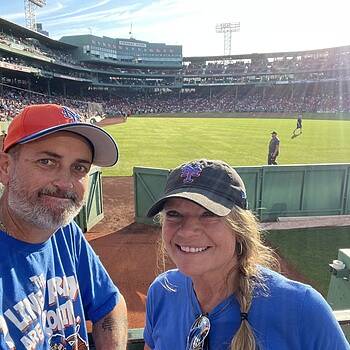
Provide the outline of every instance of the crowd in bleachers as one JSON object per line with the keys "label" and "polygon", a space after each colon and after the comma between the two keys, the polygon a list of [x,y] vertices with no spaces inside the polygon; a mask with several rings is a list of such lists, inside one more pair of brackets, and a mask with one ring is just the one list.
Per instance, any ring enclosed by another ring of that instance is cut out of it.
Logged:
{"label": "crowd in bleachers", "polygon": [[91,96],[64,98],[60,96],[49,96],[42,94],[37,94],[24,90],[19,90],[5,87],[0,98],[0,116],[3,121],[9,119],[20,111],[26,104],[47,103],[56,103],[66,105],[76,110],[85,117],[88,113],[88,102],[93,102],[101,104],[105,113],[110,116],[119,116],[135,114],[185,113],[208,112],[249,112],[292,113],[300,111],[311,112],[350,112],[350,96],[339,98],[336,94],[332,95],[326,93],[310,94],[297,94],[293,96],[273,95],[263,95],[254,90],[247,94],[242,94],[235,97],[230,90],[212,96],[196,93],[177,93],[155,94],[146,96],[138,94],[126,96],[104,96],[94,92]]}
{"label": "crowd in bleachers", "polygon": [[85,71],[71,69],[67,69],[67,68],[60,65],[50,65],[49,63],[42,61],[37,61],[29,62],[24,59],[18,56],[12,55],[6,54],[8,55],[0,55],[0,67],[3,67],[2,62],[7,63],[6,68],[10,68],[16,71],[22,71],[33,72],[34,69],[40,75],[46,75],[53,76],[54,74],[58,74],[70,77],[74,77],[84,79],[89,79],[89,74]]}
{"label": "crowd in bleachers", "polygon": [[231,95],[226,94],[219,96],[201,96],[197,94],[184,94],[180,96],[177,94],[170,95],[166,94],[146,98],[139,96],[127,99],[127,105],[130,109],[132,114],[163,113],[176,113],[181,112],[185,113],[208,112],[248,112],[257,113],[261,112],[280,113],[293,113],[298,111],[317,112],[327,112],[350,111],[350,98],[344,98],[340,101],[337,97],[324,94],[320,95],[300,97],[264,97],[260,95],[248,95],[240,98],[236,98]]}
{"label": "crowd in bleachers", "polygon": [[315,56],[305,55],[294,55],[290,57],[278,57],[272,58],[264,57],[247,59],[240,59],[221,61],[207,61],[203,59],[202,61],[187,62],[184,66],[183,73],[185,75],[192,75],[239,74],[237,75],[257,73],[262,74],[277,74],[286,73],[305,72],[322,70],[323,71],[339,69],[346,69],[349,67],[350,59],[350,52],[347,52],[341,55],[319,55]]}
{"label": "crowd in bleachers", "polygon": [[0,94],[0,119],[3,121],[10,120],[25,106],[30,104],[34,104],[55,103],[65,105],[73,109],[78,111],[83,116],[87,115],[87,110],[88,106],[87,101],[80,100],[68,98],[64,98],[61,96],[49,96],[44,94],[34,93],[25,90],[11,89],[4,88],[2,96]]}
{"label": "crowd in bleachers", "polygon": [[58,62],[64,64],[75,65],[79,64],[73,57],[70,53],[55,49],[49,47],[45,45],[37,40],[33,39],[28,39],[16,36],[14,36],[1,32],[0,33],[0,43],[8,46],[11,48],[32,53],[41,58],[48,58],[52,62]]}

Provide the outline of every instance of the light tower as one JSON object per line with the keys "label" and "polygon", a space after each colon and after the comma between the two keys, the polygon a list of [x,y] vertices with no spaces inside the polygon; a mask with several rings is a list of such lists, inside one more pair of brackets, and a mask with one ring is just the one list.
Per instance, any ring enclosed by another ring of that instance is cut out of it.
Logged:
{"label": "light tower", "polygon": [[42,7],[46,4],[46,0],[24,0],[25,16],[26,27],[34,31],[37,31],[36,24],[36,18],[35,11],[37,7]]}
{"label": "light tower", "polygon": [[224,33],[224,55],[230,55],[231,53],[231,44],[232,32],[238,32],[240,29],[240,22],[234,22],[232,23],[225,23],[217,24],[216,27],[216,32],[219,33]]}
{"label": "light tower", "polygon": [[130,25],[129,35],[129,39],[135,39],[133,38],[132,27],[132,21]]}

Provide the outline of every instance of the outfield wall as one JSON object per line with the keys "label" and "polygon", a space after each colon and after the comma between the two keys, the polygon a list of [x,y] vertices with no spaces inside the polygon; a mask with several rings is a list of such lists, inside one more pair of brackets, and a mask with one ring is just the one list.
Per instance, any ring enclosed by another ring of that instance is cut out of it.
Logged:
{"label": "outfield wall", "polygon": [[[248,167],[239,167],[235,168],[242,178],[246,185],[249,207],[261,221],[273,221],[280,217],[311,216],[338,215],[350,214],[350,164],[317,164],[315,165],[292,165]],[[139,223],[153,224],[153,220],[146,217],[147,211],[162,193],[169,173],[169,169],[134,167],[133,173],[134,183],[135,221]]]}

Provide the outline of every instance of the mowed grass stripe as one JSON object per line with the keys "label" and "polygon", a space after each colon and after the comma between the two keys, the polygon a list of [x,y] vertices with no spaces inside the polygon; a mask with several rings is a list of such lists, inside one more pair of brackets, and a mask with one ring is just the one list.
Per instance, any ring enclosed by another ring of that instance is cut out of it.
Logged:
{"label": "mowed grass stripe", "polygon": [[222,159],[234,166],[258,166],[266,164],[267,152],[271,131],[276,129],[281,140],[281,152],[278,160],[279,164],[350,163],[350,121],[330,120],[303,120],[303,134],[291,140],[291,136],[296,124],[296,120],[290,119],[206,118],[162,118],[130,117],[126,123],[109,126],[105,129],[111,133],[118,143],[120,151],[120,161],[116,166],[103,170],[103,175],[114,176],[130,176],[134,166],[142,166],[156,168],[171,168],[185,161],[198,158]]}

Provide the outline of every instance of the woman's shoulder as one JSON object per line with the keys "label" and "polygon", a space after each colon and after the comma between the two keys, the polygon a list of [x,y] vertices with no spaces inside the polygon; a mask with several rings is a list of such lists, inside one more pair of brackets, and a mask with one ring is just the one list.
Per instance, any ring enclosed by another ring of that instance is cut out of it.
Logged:
{"label": "woman's shoulder", "polygon": [[189,281],[189,277],[187,277],[183,274],[177,269],[172,269],[167,271],[166,271],[157,276],[151,284],[150,286],[150,290],[157,290],[162,289],[166,291],[171,291],[176,292],[180,287],[181,289],[186,287]]}
{"label": "woman's shoulder", "polygon": [[325,317],[329,317],[330,311],[330,307],[322,295],[310,285],[296,281],[286,277],[279,273],[266,269],[261,269],[261,279],[262,283],[255,289],[254,294],[256,305],[267,307],[273,309],[278,307],[282,314],[308,314],[308,317],[314,317],[314,319]]}
{"label": "woman's shoulder", "polygon": [[260,269],[262,284],[267,287],[268,294],[282,294],[298,295],[303,296],[310,293],[313,294],[319,294],[313,287],[309,285],[289,278],[275,271],[263,267]]}

